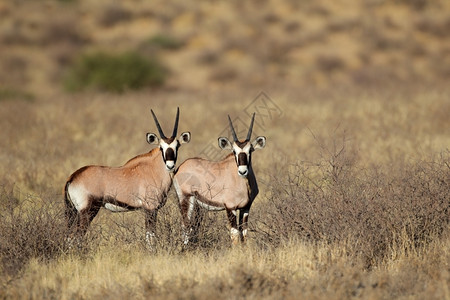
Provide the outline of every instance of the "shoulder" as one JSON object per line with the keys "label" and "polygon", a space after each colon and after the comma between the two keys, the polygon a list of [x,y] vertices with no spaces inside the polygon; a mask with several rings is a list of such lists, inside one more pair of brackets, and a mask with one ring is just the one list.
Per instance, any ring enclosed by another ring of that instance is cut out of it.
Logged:
{"label": "shoulder", "polygon": [[125,164],[126,165],[139,162],[141,160],[154,157],[154,156],[159,154],[159,148],[155,148],[150,151],[150,152],[138,155],[128,160]]}

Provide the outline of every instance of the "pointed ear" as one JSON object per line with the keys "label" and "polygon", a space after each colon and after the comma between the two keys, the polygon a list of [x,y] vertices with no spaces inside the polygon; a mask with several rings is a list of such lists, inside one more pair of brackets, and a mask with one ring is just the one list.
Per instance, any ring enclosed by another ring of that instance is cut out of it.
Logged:
{"label": "pointed ear", "polygon": [[254,150],[261,149],[265,147],[266,141],[266,137],[262,136],[258,136],[252,143],[252,146]]}
{"label": "pointed ear", "polygon": [[225,137],[219,137],[218,140],[218,144],[221,149],[226,150],[232,150],[232,145],[230,141]]}
{"label": "pointed ear", "polygon": [[191,136],[190,132],[184,132],[181,134],[179,139],[181,144],[188,143],[190,142]]}
{"label": "pointed ear", "polygon": [[151,133],[147,133],[146,138],[147,142],[150,144],[157,144],[159,143],[159,139],[158,138],[155,134]]}

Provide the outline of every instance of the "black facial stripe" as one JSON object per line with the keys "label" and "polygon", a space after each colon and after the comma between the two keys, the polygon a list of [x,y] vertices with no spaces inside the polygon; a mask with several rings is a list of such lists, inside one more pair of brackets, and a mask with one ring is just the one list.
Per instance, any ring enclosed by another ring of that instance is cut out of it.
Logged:
{"label": "black facial stripe", "polygon": [[165,157],[166,162],[167,160],[171,161],[175,161],[175,153],[173,149],[171,148],[169,148],[166,150]]}
{"label": "black facial stripe", "polygon": [[246,164],[248,164],[247,155],[245,152],[242,152],[238,154],[238,157],[237,162],[238,166],[248,165]]}

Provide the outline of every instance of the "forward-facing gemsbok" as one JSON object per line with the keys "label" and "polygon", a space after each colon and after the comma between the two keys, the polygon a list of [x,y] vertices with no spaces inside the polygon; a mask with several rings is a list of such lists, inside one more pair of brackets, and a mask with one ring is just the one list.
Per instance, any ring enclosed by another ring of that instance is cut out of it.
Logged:
{"label": "forward-facing gemsbok", "polygon": [[[257,137],[254,141],[250,143],[255,114],[253,115],[247,136],[245,140],[239,140],[234,129],[232,122],[228,115],[229,123],[233,137],[233,143],[223,136],[218,139],[219,147],[233,152],[220,161],[211,161],[200,158],[191,158],[181,164],[174,177],[174,186],[178,195],[182,218],[184,244],[188,244],[194,232],[194,213],[197,206],[212,210],[226,210],[230,226],[230,234],[233,245],[245,240],[248,229],[248,223],[249,211],[253,201],[258,193],[258,186],[252,166],[252,152],[265,147],[266,138],[262,136]],[[236,214],[240,211],[238,221]]]}
{"label": "forward-facing gemsbok", "polygon": [[120,167],[94,166],[85,166],[74,172],[67,181],[64,189],[66,208],[66,215],[70,232],[70,240],[76,239],[78,241],[85,234],[89,225],[102,207],[114,212],[123,212],[138,209],[145,209],[146,240],[151,246],[154,242],[157,212],[165,203],[167,194],[172,184],[172,179],[177,157],[177,152],[181,144],[190,142],[190,132],[183,132],[180,136],[179,140],[176,138],[179,118],[179,110],[178,108],[172,135],[166,138],[152,109],[151,111],[159,133],[160,139],[153,133],[147,133],[146,137],[148,144],[159,144],[159,148],[155,148],[145,154],[139,155],[131,159],[124,165]]}

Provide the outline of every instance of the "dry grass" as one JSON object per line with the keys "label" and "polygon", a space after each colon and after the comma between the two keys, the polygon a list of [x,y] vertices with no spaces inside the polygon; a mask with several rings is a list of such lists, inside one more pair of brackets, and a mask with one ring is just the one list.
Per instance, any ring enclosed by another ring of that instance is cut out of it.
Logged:
{"label": "dry grass", "polygon": [[[327,1],[264,1],[199,3],[194,7],[178,0],[124,3],[85,0],[44,2],[22,1],[0,3],[0,129],[0,298],[13,299],[31,298],[83,299],[132,297],[138,299],[222,298],[271,299],[450,299],[449,247],[450,143],[449,38],[449,1]],[[140,212],[113,214],[102,210],[89,229],[84,249],[70,250],[65,246],[62,188],[71,171],[88,164],[119,166],[135,155],[150,151],[144,133],[156,131],[149,110],[154,108],[163,128],[171,126],[177,105],[181,109],[179,131],[192,131],[192,142],[180,149],[179,162],[196,155],[214,159],[226,155],[217,148],[216,137],[227,134],[227,114],[238,119],[236,124],[247,125],[253,110],[257,112],[254,134],[267,136],[267,148],[254,154],[254,166],[261,190],[250,212],[250,239],[245,247],[230,248],[226,216],[222,213],[206,213],[200,230],[197,246],[185,251],[181,244],[180,215],[173,190],[158,217],[156,252],[147,251],[144,241],[144,215]],[[111,52],[134,51],[144,56],[160,58],[171,69],[165,87],[114,94],[94,92],[67,94],[62,89],[62,76],[79,54],[92,51]],[[47,18],[49,11],[58,18]]]}
{"label": "dry grass", "polygon": [[268,199],[262,203],[255,214],[260,215],[254,226],[258,235],[257,241],[263,245],[275,245],[291,238],[299,238],[314,242],[336,243],[345,242],[353,247],[345,250],[352,256],[359,257],[365,268],[370,269],[392,255],[391,249],[404,247],[404,252],[414,251],[448,231],[449,202],[448,195],[450,178],[449,173],[449,153],[444,153],[442,157],[436,160],[411,164],[395,164],[385,168],[379,167],[361,170],[356,168],[351,156],[346,153],[348,151],[343,144],[325,161],[312,165],[308,163],[284,167],[288,173],[284,176],[277,176],[272,179]]}
{"label": "dry grass", "polygon": [[346,253],[346,249],[353,246],[346,244],[332,245],[324,244],[314,245],[300,241],[291,241],[270,250],[263,250],[250,244],[241,249],[219,250],[168,255],[164,253],[151,255],[139,249],[126,247],[105,247],[88,258],[81,259],[76,256],[66,256],[46,264],[39,260],[30,260],[21,279],[10,282],[2,292],[8,298],[45,298],[49,297],[62,299],[107,297],[114,298],[131,297],[137,299],[153,298],[162,299],[196,298],[203,299],[214,297],[219,299],[240,298],[277,298],[296,299],[300,297],[324,299],[334,298],[377,299],[409,297],[417,299],[449,299],[448,283],[449,279],[448,266],[448,238],[422,248],[416,253],[403,253],[397,257],[388,260],[373,271],[366,271],[358,260]]}
{"label": "dry grass", "polygon": [[[140,211],[116,215],[102,210],[89,229],[85,250],[72,252],[65,248],[61,189],[69,173],[84,164],[120,165],[132,156],[149,150],[144,133],[155,130],[147,109],[156,108],[163,127],[171,123],[177,104],[181,107],[180,131],[192,131],[193,141],[180,151],[180,162],[190,156],[205,155],[204,146],[211,143],[215,147],[215,139],[226,126],[226,112],[247,122],[248,118],[239,102],[225,101],[234,98],[238,91],[223,91],[202,95],[198,93],[156,92],[150,101],[145,93],[127,93],[120,95],[88,94],[43,100],[3,102],[1,124],[7,133],[2,141],[2,181],[1,270],[2,298],[34,298],[51,297],[64,299],[105,297],[164,298],[296,298],[300,295],[311,298],[423,298],[440,299],[449,297],[448,248],[449,170],[448,135],[445,130],[449,120],[438,108],[448,105],[448,89],[436,88],[428,94],[423,86],[412,94],[405,89],[377,91],[350,89],[330,91],[313,89],[299,90],[292,87],[281,91],[274,89],[270,96],[283,112],[283,116],[266,120],[264,129],[255,126],[255,134],[265,134],[268,139],[267,148],[254,154],[254,163],[262,190],[250,214],[250,241],[244,248],[230,249],[225,215],[208,213],[201,228],[198,245],[188,252],[181,245],[180,216],[173,191],[159,216],[158,230],[159,240],[155,253],[146,251],[144,240],[144,218]],[[196,101],[199,97],[212,98],[212,102]],[[206,117],[205,110],[213,113],[217,118]],[[240,92],[251,103],[252,97]],[[209,155],[225,155],[218,151]]]}

